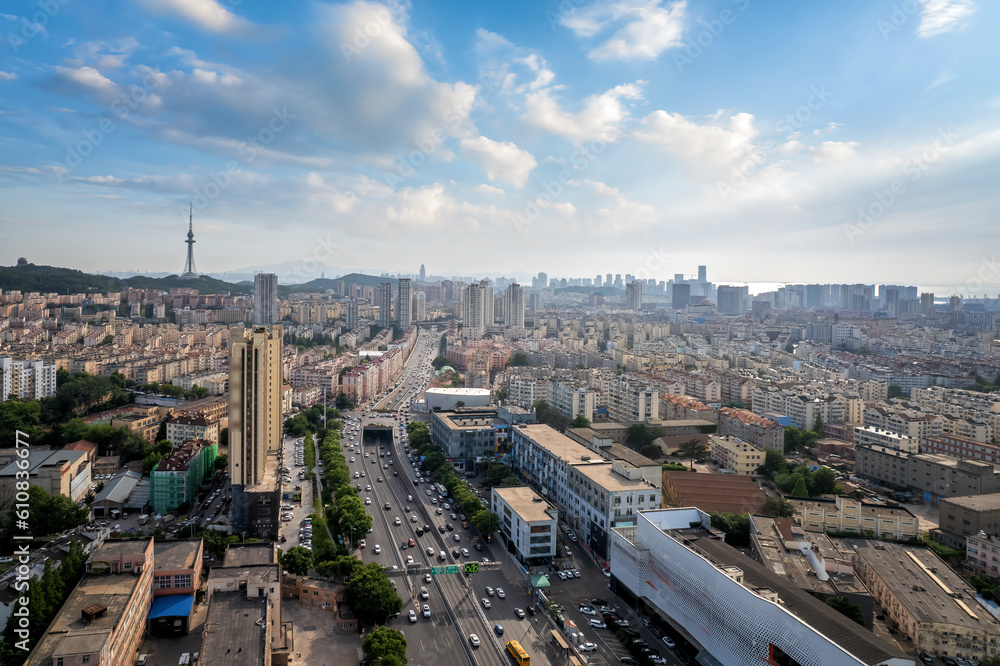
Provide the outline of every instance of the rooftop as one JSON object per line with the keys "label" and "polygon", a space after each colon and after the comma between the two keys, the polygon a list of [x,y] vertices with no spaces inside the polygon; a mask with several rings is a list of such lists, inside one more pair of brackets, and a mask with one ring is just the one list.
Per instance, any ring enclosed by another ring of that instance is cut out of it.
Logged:
{"label": "rooftop", "polygon": [[254,543],[245,543],[228,545],[224,558],[224,567],[234,567],[265,564],[273,564],[277,562],[275,546],[274,542],[258,542]]}
{"label": "rooftop", "polygon": [[736,475],[715,474],[681,471],[663,471],[662,476],[665,490],[670,490],[676,497],[679,506],[693,506],[707,512],[752,513],[760,511],[766,494],[752,477]]}
{"label": "rooftop", "polygon": [[436,395],[447,395],[459,397],[464,396],[468,397],[473,396],[481,397],[491,395],[490,389],[470,388],[453,388],[443,387],[441,388],[430,388],[426,389],[425,394]]}
{"label": "rooftop", "polygon": [[112,539],[108,539],[103,542],[93,556],[96,561],[102,561],[103,558],[116,558],[122,555],[141,555],[145,553],[149,545],[151,538],[145,539],[126,539],[122,540]]}
{"label": "rooftop", "polygon": [[172,571],[188,569],[194,569],[198,563],[199,558],[202,552],[202,539],[157,540],[154,543],[154,569],[158,571]]}
{"label": "rooftop", "polygon": [[863,561],[885,585],[904,608],[920,622],[952,624],[987,632],[1000,632],[1000,627],[975,603],[975,592],[941,560],[931,551],[923,547],[905,546],[889,542],[876,542],[865,540],[851,540],[859,560]]}
{"label": "rooftop", "polygon": [[646,481],[639,479],[632,480],[614,472],[610,463],[604,464],[574,464],[573,468],[598,486],[610,492],[636,490],[651,487]]}
{"label": "rooftop", "polygon": [[515,427],[514,432],[519,432],[529,438],[539,446],[555,456],[572,463],[599,460],[594,452],[547,425],[539,424],[526,424]]}
{"label": "rooftop", "polygon": [[623,460],[637,467],[644,467],[649,466],[660,467],[659,463],[619,443],[612,443],[611,447],[604,447],[603,450],[606,457],[612,460]]}
{"label": "rooftop", "polygon": [[265,663],[266,627],[259,625],[262,620],[266,622],[268,599],[264,597],[247,597],[243,591],[216,592],[212,595],[202,637],[201,654],[201,663],[224,666],[248,666]]}
{"label": "rooftop", "polygon": [[946,502],[965,509],[980,511],[1000,510],[1000,493],[994,493],[990,494],[965,496],[950,498],[941,498],[941,502]]}
{"label": "rooftop", "polygon": [[553,507],[532,489],[526,486],[519,487],[493,488],[493,492],[509,505],[513,511],[517,513],[524,522],[537,522],[550,521],[557,518],[557,510]]}

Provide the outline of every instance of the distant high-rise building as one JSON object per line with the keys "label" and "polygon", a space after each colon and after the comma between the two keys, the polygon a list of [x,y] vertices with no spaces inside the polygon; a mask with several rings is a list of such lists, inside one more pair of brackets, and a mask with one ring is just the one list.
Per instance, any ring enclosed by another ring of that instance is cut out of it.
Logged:
{"label": "distant high-rise building", "polygon": [[181,275],[181,279],[196,279],[200,276],[196,270],[193,255],[193,246],[195,242],[193,231],[193,203],[189,210],[189,230],[187,234],[187,239],[185,242],[187,246],[186,259],[185,268]]}
{"label": "distant high-rise building", "polygon": [[395,322],[402,331],[409,327],[412,321],[412,299],[411,280],[408,278],[401,278],[398,280],[397,303]]}
{"label": "distant high-rise building", "polygon": [[277,284],[277,275],[272,273],[257,273],[254,278],[254,305],[253,324],[266,326],[276,323],[279,319]]}
{"label": "distant high-rise building", "polygon": [[962,311],[962,300],[961,296],[951,296],[949,299],[949,310],[953,312]]}
{"label": "distant high-rise building", "polygon": [[611,273],[607,273],[605,277],[605,281],[604,282],[606,286],[612,286],[613,282],[613,277]]}
{"label": "distant high-rise building", "polygon": [[707,267],[703,265],[698,267],[698,282],[703,283],[707,282]]}
{"label": "distant high-rise building", "polygon": [[474,283],[468,286],[463,293],[462,310],[463,324],[468,330],[469,336],[475,338],[481,336],[485,328],[493,324],[494,304],[494,297],[492,288],[487,280],[483,280],[478,283]]}
{"label": "distant high-rise building", "polygon": [[543,288],[547,287],[549,283],[548,275],[544,272],[539,272],[537,277],[538,281],[538,287]]}
{"label": "distant high-rise building", "polygon": [[594,286],[597,287],[601,287],[603,278],[600,274],[597,274],[594,281]]}
{"label": "distant high-rise building", "polygon": [[744,286],[738,286],[720,285],[717,290],[717,309],[720,314],[731,315],[741,315],[745,313],[746,309],[746,303],[748,292],[748,287]]}
{"label": "distant high-rise building", "polygon": [[633,311],[641,311],[642,307],[642,283],[637,281],[633,281],[626,284],[626,290],[625,299],[626,309]]}
{"label": "distant high-rise building", "polygon": [[57,369],[55,365],[38,360],[16,360],[8,356],[2,356],[0,360],[0,402],[4,402],[14,395],[21,401],[32,400],[41,400],[42,398],[54,396],[56,392]]}
{"label": "distant high-rise building", "polygon": [[376,294],[376,304],[379,308],[379,323],[382,328],[389,328],[392,324],[392,317],[391,313],[392,305],[392,285],[388,282],[384,282],[379,284]]}
{"label": "distant high-rise building", "polygon": [[248,533],[254,536],[276,536],[278,524],[277,504],[280,494],[277,457],[282,445],[283,424],[282,413],[282,326],[256,326],[248,330],[238,327],[231,330],[229,354],[229,473],[233,491],[233,526],[235,531]]}
{"label": "distant high-rise building", "polygon": [[425,321],[426,319],[426,294],[422,291],[413,293],[412,320],[416,322]]}
{"label": "distant high-rise building", "polygon": [[505,327],[523,328],[525,319],[525,299],[524,288],[516,282],[507,287],[504,293],[504,305],[503,309],[504,323]]}
{"label": "distant high-rise building", "polygon": [[424,264],[421,264],[420,270],[419,273],[419,280],[421,283],[426,282],[426,270]]}
{"label": "distant high-rise building", "polygon": [[346,313],[345,320],[346,318],[346,326],[347,330],[351,330],[358,326],[358,301],[353,299],[347,301],[345,305]]}
{"label": "distant high-rise building", "polygon": [[672,286],[672,308],[676,310],[681,310],[686,308],[690,304],[691,298],[691,288],[690,284],[675,282]]}
{"label": "distant high-rise building", "polygon": [[935,312],[934,303],[934,293],[928,292],[920,293],[920,304],[921,314],[925,316],[929,316]]}

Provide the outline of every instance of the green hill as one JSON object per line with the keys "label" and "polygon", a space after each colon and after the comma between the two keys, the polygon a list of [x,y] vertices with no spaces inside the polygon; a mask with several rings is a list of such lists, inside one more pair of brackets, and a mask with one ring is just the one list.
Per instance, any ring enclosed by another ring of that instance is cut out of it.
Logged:
{"label": "green hill", "polygon": [[322,292],[329,289],[336,290],[339,282],[343,280],[345,284],[353,283],[362,286],[377,286],[382,282],[392,282],[394,290],[398,285],[398,279],[391,277],[381,277],[356,273],[352,273],[338,278],[330,279],[315,279],[306,283],[297,285],[279,285],[279,294],[286,296],[291,293],[299,292],[312,293]]}
{"label": "green hill", "polygon": [[106,292],[118,291],[128,287],[144,289],[158,289],[166,291],[173,287],[188,287],[198,289],[201,294],[227,292],[237,295],[252,294],[254,287],[243,284],[233,284],[205,276],[192,280],[183,280],[176,276],[157,278],[138,276],[122,280],[118,278],[89,274],[77,270],[50,266],[40,266],[28,263],[7,267],[0,267],[0,289],[27,292],[57,293]]}

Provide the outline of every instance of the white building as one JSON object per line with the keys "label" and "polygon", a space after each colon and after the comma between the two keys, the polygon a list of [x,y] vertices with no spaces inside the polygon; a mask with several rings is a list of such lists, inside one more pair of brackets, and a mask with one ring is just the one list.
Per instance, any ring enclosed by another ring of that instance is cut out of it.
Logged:
{"label": "white building", "polygon": [[483,407],[491,404],[491,393],[489,389],[471,388],[432,388],[425,391],[425,403],[428,411],[452,411],[459,407],[458,403],[461,402],[463,407]]}
{"label": "white building", "polygon": [[617,423],[629,424],[659,419],[659,392],[643,383],[617,376],[608,383],[608,410],[609,418]]}
{"label": "white building", "polygon": [[503,315],[505,327],[512,328],[523,328],[525,319],[525,299],[524,288],[516,282],[507,287],[504,293],[504,298]]}
{"label": "white building", "polygon": [[856,427],[853,433],[853,441],[855,446],[863,446],[878,445],[905,451],[909,453],[918,453],[919,441],[912,437],[872,426]]}
{"label": "white building", "polygon": [[530,409],[534,402],[541,400],[548,400],[548,382],[543,379],[538,379],[522,375],[508,375],[507,382],[507,403]]}
{"label": "white building", "polygon": [[54,364],[49,364],[36,360],[23,360],[17,361],[9,357],[0,357],[0,402],[6,401],[12,393],[17,395],[20,400],[39,400],[45,397],[55,396],[56,391],[56,368]]}
{"label": "white building", "polygon": [[665,619],[691,643],[709,653],[715,661],[698,660],[704,663],[737,664],[799,664],[803,666],[859,665],[913,666],[914,659],[787,581],[709,534],[710,516],[696,508],[682,508],[642,512],[635,527],[619,527],[611,530],[610,561],[613,588],[621,595],[633,597]]}
{"label": "white building", "polygon": [[555,557],[557,544],[556,533],[558,510],[529,487],[514,487],[496,488],[492,489],[491,504],[491,511],[500,518],[500,529],[513,546],[515,554],[521,562],[530,565],[535,563],[528,561],[541,559]]}
{"label": "white building", "polygon": [[593,415],[596,405],[597,394],[593,389],[589,388],[585,382],[576,382],[554,379],[550,379],[548,383],[548,402],[552,408],[571,420],[578,416],[583,416],[589,420],[593,420]]}

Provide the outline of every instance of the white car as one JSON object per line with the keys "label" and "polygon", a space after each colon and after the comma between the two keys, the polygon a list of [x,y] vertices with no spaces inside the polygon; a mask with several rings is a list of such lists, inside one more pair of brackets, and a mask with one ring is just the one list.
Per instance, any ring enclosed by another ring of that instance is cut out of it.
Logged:
{"label": "white car", "polygon": [[380,554],[381,550],[380,545],[376,544],[373,549],[374,554]]}
{"label": "white car", "polygon": [[408,616],[411,623],[416,623],[417,621],[417,616],[415,611],[414,610],[410,610]]}
{"label": "white car", "polygon": [[470,634],[469,636],[469,640],[470,644],[474,647],[479,647],[480,645],[480,641],[477,635],[475,634]]}
{"label": "white car", "polygon": [[595,643],[587,642],[580,645],[578,649],[582,652],[596,651],[597,646]]}
{"label": "white car", "polygon": [[424,617],[428,617],[428,619],[431,615],[431,612],[429,608],[429,605],[425,604],[424,604],[422,609],[422,613]]}
{"label": "white car", "polygon": [[491,603],[489,599],[485,597],[481,599],[482,604],[484,608],[491,608]]}
{"label": "white car", "polygon": [[421,599],[425,600],[429,599],[429,595],[428,591],[426,587],[421,587],[419,591],[419,592]]}
{"label": "white car", "polygon": [[366,547],[366,540],[364,539],[362,539],[359,544],[359,548],[363,548],[362,549]]}
{"label": "white car", "polygon": [[587,623],[592,627],[600,629],[606,629],[607,625],[602,621],[598,619],[594,618],[590,618]]}
{"label": "white car", "polygon": [[506,595],[505,594],[505,590],[504,592],[503,588],[498,587],[497,589],[496,587],[496,596],[499,598],[504,599]]}

